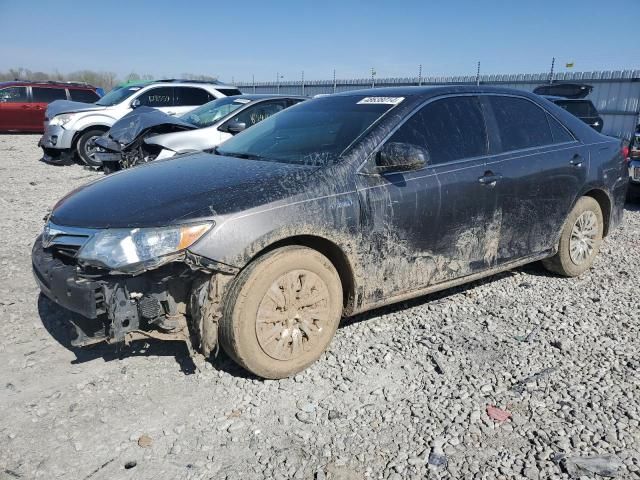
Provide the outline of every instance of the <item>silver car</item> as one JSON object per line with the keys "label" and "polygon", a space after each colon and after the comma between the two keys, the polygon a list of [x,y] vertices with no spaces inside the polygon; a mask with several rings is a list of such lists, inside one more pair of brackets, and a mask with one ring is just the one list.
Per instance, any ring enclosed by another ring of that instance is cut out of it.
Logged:
{"label": "silver car", "polygon": [[279,112],[306,99],[300,96],[256,95],[242,95],[217,99],[199,107],[181,116],[175,117],[166,114],[156,109],[139,108],[125,116],[113,125],[109,132],[95,142],[98,149],[95,157],[101,161],[105,174],[158,159],[168,158],[181,153],[187,153],[211,149],[222,143],[236,134],[274,114]]}

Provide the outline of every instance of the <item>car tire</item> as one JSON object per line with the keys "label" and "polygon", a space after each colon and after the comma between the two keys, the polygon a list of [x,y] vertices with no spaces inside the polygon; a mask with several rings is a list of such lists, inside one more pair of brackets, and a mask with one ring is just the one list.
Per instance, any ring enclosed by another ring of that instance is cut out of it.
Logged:
{"label": "car tire", "polygon": [[342,316],[343,294],[340,278],[333,264],[323,255],[312,249],[299,246],[286,246],[267,253],[248,265],[233,281],[224,302],[223,313],[219,326],[219,340],[222,347],[236,362],[255,375],[269,379],[278,379],[290,376],[304,369],[316,361],[326,349],[334,335]]}
{"label": "car tire", "polygon": [[597,201],[591,197],[581,197],[577,202],[565,221],[560,238],[557,252],[553,257],[543,260],[544,267],[548,270],[563,276],[572,277],[578,276],[591,267],[602,243],[604,222],[602,211]]}
{"label": "car tire", "polygon": [[76,144],[77,153],[82,162],[90,166],[96,167],[100,167],[102,163],[92,158],[91,153],[92,148],[91,146],[93,141],[104,134],[103,130],[93,129],[87,131],[80,135]]}

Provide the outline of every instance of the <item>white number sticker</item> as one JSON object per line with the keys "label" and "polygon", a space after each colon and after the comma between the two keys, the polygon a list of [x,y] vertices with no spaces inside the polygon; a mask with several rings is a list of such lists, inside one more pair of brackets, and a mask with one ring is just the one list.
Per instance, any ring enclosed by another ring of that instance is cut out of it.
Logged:
{"label": "white number sticker", "polygon": [[404,100],[404,97],[366,97],[357,102],[357,104],[379,104],[396,105],[400,103]]}

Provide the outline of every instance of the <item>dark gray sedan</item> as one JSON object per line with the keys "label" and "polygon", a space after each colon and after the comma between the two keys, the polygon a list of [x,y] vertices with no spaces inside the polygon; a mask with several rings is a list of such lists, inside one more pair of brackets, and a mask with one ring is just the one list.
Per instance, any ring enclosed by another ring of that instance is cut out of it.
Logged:
{"label": "dark gray sedan", "polygon": [[239,363],[256,375],[275,379],[295,374],[317,360],[330,342],[342,317],[454,286],[538,260],[556,274],[576,277],[590,268],[603,240],[620,223],[629,176],[619,140],[601,135],[569,113],[537,95],[509,89],[466,86],[364,90],[312,99],[272,116],[227,141],[212,154],[200,153],[162,161],[116,174],[80,188],[57,202],[33,248],[33,269],[43,294],[75,313],[78,346],[100,341],[123,342],[144,338],[186,341],[192,350],[208,356],[219,344]]}

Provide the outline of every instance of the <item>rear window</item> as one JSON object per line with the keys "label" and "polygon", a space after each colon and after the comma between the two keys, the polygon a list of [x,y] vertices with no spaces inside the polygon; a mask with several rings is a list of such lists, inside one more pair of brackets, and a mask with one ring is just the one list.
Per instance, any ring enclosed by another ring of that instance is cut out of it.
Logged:
{"label": "rear window", "polygon": [[0,89],[0,103],[23,103],[27,102],[27,98],[26,87],[16,86],[18,87],[9,87]]}
{"label": "rear window", "polygon": [[502,96],[488,96],[500,134],[502,146],[502,151],[518,150],[546,145],[554,143],[546,112],[532,102],[522,98]]}
{"label": "rear window", "polygon": [[55,100],[66,99],[66,91],[64,88],[46,87],[32,87],[32,92],[33,102],[38,103],[49,103]]}
{"label": "rear window", "polygon": [[70,89],[69,91],[71,98],[71,100],[81,102],[88,103],[92,103],[96,102],[100,98],[98,94],[91,90]]}
{"label": "rear window", "polygon": [[222,89],[218,88],[217,90],[221,93],[226,96],[233,96],[242,95],[242,93],[240,90],[236,89]]}
{"label": "rear window", "polygon": [[593,117],[598,116],[598,113],[591,101],[585,100],[575,100],[571,101],[567,100],[558,100],[554,102],[554,103],[578,117]]}

